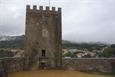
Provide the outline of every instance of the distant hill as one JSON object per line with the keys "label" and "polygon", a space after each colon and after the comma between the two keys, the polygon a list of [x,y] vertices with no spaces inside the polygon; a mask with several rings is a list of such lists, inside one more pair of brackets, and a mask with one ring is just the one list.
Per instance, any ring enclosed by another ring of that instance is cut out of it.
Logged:
{"label": "distant hill", "polygon": [[17,38],[14,36],[0,36],[0,41],[8,41],[15,40]]}
{"label": "distant hill", "polygon": [[102,43],[98,42],[90,43],[84,43],[86,42],[80,43],[72,42],[65,40],[63,40],[62,43],[63,48],[72,48],[83,49],[87,49],[91,51],[97,49],[95,50],[99,50],[103,48],[104,47],[108,47],[109,45]]}
{"label": "distant hill", "polygon": [[22,36],[0,36],[0,41],[9,41],[20,40],[24,39],[24,35],[20,35]]}
{"label": "distant hill", "polygon": [[[0,48],[24,48],[24,35],[20,36],[4,36],[2,37],[1,35],[0,40]],[[108,46],[106,44],[98,43],[79,43],[71,42],[67,40],[62,40],[62,47],[65,48],[75,48],[80,49],[85,48],[90,50],[95,49],[99,49],[103,47],[104,47]]]}
{"label": "distant hill", "polygon": [[0,42],[0,48],[24,48],[24,35],[20,36],[9,36],[1,37]]}

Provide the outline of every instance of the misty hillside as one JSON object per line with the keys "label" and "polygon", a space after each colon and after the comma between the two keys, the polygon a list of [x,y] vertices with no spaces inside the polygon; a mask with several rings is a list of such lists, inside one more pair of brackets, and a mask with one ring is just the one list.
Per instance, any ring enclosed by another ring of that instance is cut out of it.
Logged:
{"label": "misty hillside", "polygon": [[9,36],[1,37],[0,42],[0,48],[23,48],[24,46],[24,35],[20,36],[10,36],[12,37]]}
{"label": "misty hillside", "polygon": [[[0,48],[24,48],[24,35],[20,36],[13,36],[9,37],[11,36],[0,37],[1,38],[0,41]],[[106,46],[105,44],[99,43],[79,43],[71,42],[66,40],[62,40],[62,47],[65,48],[78,48],[79,49],[86,48],[90,50],[95,49],[99,49]]]}

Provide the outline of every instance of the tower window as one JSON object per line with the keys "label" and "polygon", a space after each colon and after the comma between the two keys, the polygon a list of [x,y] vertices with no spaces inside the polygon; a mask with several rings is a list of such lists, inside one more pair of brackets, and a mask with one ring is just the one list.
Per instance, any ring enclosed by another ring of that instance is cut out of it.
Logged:
{"label": "tower window", "polygon": [[42,56],[46,56],[46,50],[42,50]]}
{"label": "tower window", "polygon": [[43,19],[44,23],[47,24],[48,24],[49,16],[44,16]]}

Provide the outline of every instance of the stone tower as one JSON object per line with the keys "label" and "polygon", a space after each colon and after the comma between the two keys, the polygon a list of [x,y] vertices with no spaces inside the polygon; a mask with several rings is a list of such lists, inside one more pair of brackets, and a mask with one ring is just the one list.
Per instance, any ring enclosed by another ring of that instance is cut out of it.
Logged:
{"label": "stone tower", "polygon": [[32,66],[32,68],[45,69],[56,68],[61,67],[62,62],[62,58],[61,41],[62,39],[61,32],[62,34],[61,29],[61,8],[58,8],[57,12],[53,6],[51,10],[50,11],[49,7],[45,7],[45,11],[43,8],[43,6],[40,6],[38,10],[36,5],[33,6],[33,9],[30,9],[30,5],[27,5],[26,8],[26,24],[25,47],[25,58],[26,56],[25,60],[26,62],[25,64],[27,68],[31,68]]}

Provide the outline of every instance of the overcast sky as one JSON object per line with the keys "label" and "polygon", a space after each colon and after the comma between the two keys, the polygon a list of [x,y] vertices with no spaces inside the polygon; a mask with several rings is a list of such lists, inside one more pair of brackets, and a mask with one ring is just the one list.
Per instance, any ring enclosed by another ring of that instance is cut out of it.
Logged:
{"label": "overcast sky", "polygon": [[[62,7],[62,26],[63,30],[62,31],[63,39],[78,42],[98,42],[111,43],[115,43],[115,0],[51,0],[51,6],[60,7]],[[47,6],[49,5],[49,1],[47,0],[0,0],[0,35],[20,35],[25,33],[25,20],[26,4],[39,5]]]}

